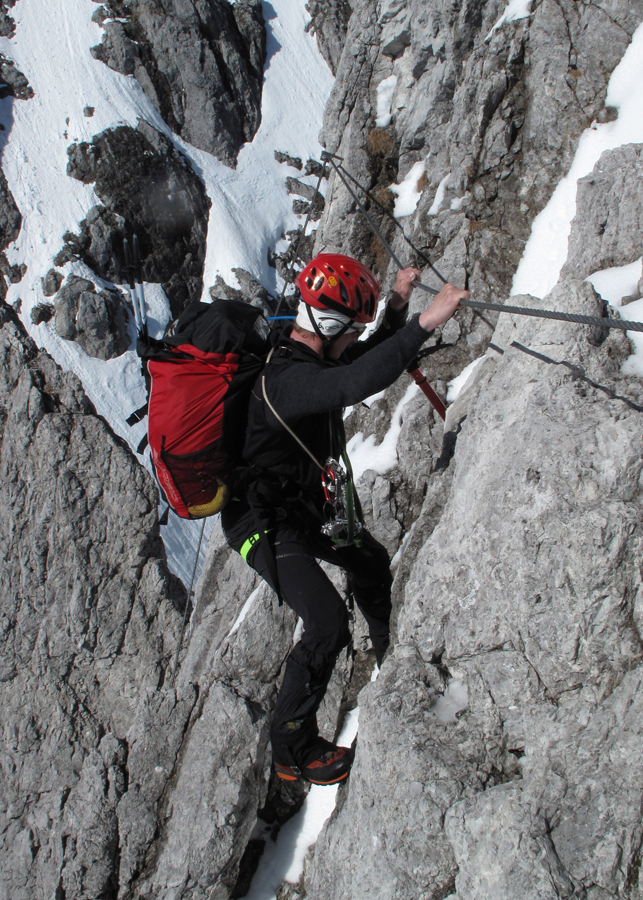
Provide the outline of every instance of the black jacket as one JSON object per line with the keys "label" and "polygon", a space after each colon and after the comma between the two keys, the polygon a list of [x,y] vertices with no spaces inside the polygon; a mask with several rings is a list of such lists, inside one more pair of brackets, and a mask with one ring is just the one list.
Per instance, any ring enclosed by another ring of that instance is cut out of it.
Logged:
{"label": "black jacket", "polygon": [[[263,370],[267,396],[278,413],[323,466],[329,456],[339,459],[345,443],[342,414],[343,408],[358,403],[392,384],[410,364],[429,335],[419,324],[417,316],[405,325],[406,309],[397,312],[388,307],[381,325],[367,340],[351,344],[338,362],[325,360],[301,342],[292,340],[286,330],[280,338],[270,361]],[[261,375],[252,389],[243,457],[248,469],[247,486],[257,504],[264,509],[299,506],[323,519],[324,498],[319,469],[272,413],[264,401]]]}

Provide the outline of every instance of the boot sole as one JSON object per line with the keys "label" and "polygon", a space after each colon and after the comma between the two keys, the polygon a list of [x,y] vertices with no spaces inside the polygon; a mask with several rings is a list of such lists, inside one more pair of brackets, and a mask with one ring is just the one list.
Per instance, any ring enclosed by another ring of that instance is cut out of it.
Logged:
{"label": "boot sole", "polygon": [[349,774],[349,770],[327,781],[316,780],[302,775],[299,776],[283,773],[276,771],[277,776],[279,779],[290,783],[299,781],[303,781],[322,786],[331,785],[346,780]]}

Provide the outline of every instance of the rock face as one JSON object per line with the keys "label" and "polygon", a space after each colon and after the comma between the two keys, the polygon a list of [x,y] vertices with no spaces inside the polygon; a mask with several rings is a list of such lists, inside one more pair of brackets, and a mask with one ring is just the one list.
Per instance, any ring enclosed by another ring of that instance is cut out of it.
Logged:
{"label": "rock face", "polygon": [[15,21],[8,13],[8,9],[12,9],[15,4],[16,0],[3,0],[0,4],[0,36],[11,38],[15,32]]}
{"label": "rock face", "polygon": [[92,49],[94,56],[115,70],[135,77],[173,131],[197,148],[208,151],[230,166],[235,166],[238,152],[244,142],[252,140],[261,123],[261,102],[266,39],[261,0],[238,0],[232,4],[224,0],[197,0],[193,4],[172,0],[161,8],[152,0],[131,0],[126,5],[117,0],[112,0],[95,12],[105,31],[102,44]]}
{"label": "rock face", "polygon": [[155,727],[163,730],[162,748],[152,748],[154,729],[146,729],[147,761],[156,759],[171,773],[195,696],[192,689],[158,691],[175,646],[185,591],[167,571],[156,512],[157,496],[151,479],[94,413],[75,376],[63,374],[46,353],[38,351],[7,306],[0,307],[1,506],[2,582],[0,705],[2,709],[2,785],[0,795],[2,830],[2,895],[17,900],[59,895],[82,898],[116,896],[122,843],[144,820],[141,809],[152,811],[165,781],[141,763],[136,738],[147,709],[154,709]]}
{"label": "rock face", "polygon": [[173,316],[178,316],[186,303],[201,297],[208,219],[209,202],[203,185],[184,156],[176,151],[168,140],[142,121],[137,130],[124,126],[106,131],[92,139],[92,143],[73,144],[69,149],[68,174],[87,184],[94,184],[94,190],[104,206],[93,208],[82,223],[80,236],[65,235],[66,245],[54,262],[59,266],[72,257],[82,258],[100,277],[110,281],[124,281],[122,266],[122,239],[125,231],[138,234],[145,281],[161,283],[169,299]]}
{"label": "rock face", "polygon": [[[307,866],[305,889],[308,900],[539,900],[553,898],[641,900],[643,610],[641,592],[643,388],[619,371],[631,349],[625,335],[517,317],[483,317],[466,310],[430,337],[424,368],[437,391],[494,342],[442,424],[420,393],[402,406],[411,379],[403,377],[380,398],[351,412],[346,428],[383,441],[396,414],[398,465],[385,472],[365,471],[359,483],[367,525],[397,558],[394,570],[394,646],[379,677],[360,694],[360,729],[354,770]],[[26,337],[10,311],[2,306],[0,399],[2,586],[0,865],[3,897],[229,900],[242,892],[238,872],[260,811],[288,805],[269,782],[268,722],[297,622],[214,531],[173,679],[185,595],[164,566],[152,481],[92,410],[73,376],[65,376]],[[341,60],[336,52],[349,8],[331,0],[308,5],[338,78],[325,116],[325,142],[389,209],[396,200],[391,189],[416,166],[417,210],[401,221],[420,249],[454,282],[466,276],[479,299],[505,297],[531,223],[572,158],[579,135],[590,120],[614,117],[604,105],[607,80],[643,16],[641,0],[603,5],[542,2],[528,18],[495,26],[505,6],[500,0],[453,5],[415,0],[354,0]],[[118,280],[119,247],[126,227],[139,233],[148,280],[162,282],[177,314],[189,297],[200,296],[207,212],[202,186],[184,159],[149,126],[107,132],[70,150],[70,173],[94,187],[100,200],[62,253],[84,258],[102,277]],[[640,147],[629,147],[605,156],[581,188],[565,278],[573,278],[641,256]],[[161,110],[174,109],[176,86],[151,34],[128,31],[144,21],[170,30],[193,19],[204,6],[164,5],[165,17],[143,1],[109,6],[104,52],[131,63],[142,84],[148,76]],[[355,253],[373,264],[389,288],[395,271],[333,174],[317,236],[317,248]],[[367,648],[362,622],[356,621],[352,648],[342,657],[320,717],[326,737],[334,737],[340,707],[355,700],[359,653]],[[604,315],[605,307],[586,283],[563,280],[544,302],[559,309]],[[270,304],[250,275],[238,269],[239,290],[219,282],[214,291]],[[387,239],[430,280],[426,264],[381,217]],[[92,284],[74,282],[65,308],[69,328]],[[396,76],[390,110],[376,88]],[[235,3],[236,22],[259,7]],[[213,43],[199,36],[206,61]],[[301,168],[284,146],[283,162]]]}
{"label": "rock face", "polygon": [[[350,161],[347,169],[386,205],[391,202],[390,186],[402,181],[418,163],[424,169],[414,177],[422,192],[414,215],[401,219],[407,234],[446,278],[457,283],[469,275],[469,286],[480,300],[506,296],[534,217],[544,207],[561,175],[569,168],[581,131],[597,116],[610,117],[604,106],[607,82],[643,15],[643,3],[614,3],[609,9],[570,2],[538,4],[529,17],[495,27],[505,3],[471,1],[454,10],[449,3],[426,4],[412,0],[361,0],[354,4],[335,86],[326,108],[322,137],[327,149]],[[333,174],[315,247],[353,253],[373,265],[389,287],[394,270],[384,249],[355,210],[353,199]],[[432,359],[428,369],[431,377],[452,378],[485,348],[496,319],[464,313],[459,319],[461,335]],[[425,282],[440,285],[423,260],[406,246],[391,224],[374,206],[372,212],[399,256],[422,268]],[[378,86],[394,76],[395,83],[390,107],[378,109]],[[433,209],[439,184],[445,189],[444,201]]]}
{"label": "rock face", "polygon": [[127,350],[130,344],[128,329],[129,314],[122,295],[116,291],[103,290],[97,291],[93,282],[70,274],[65,285],[58,293],[55,308],[55,329],[63,339],[76,341],[88,355],[104,360],[119,356]]}
{"label": "rock face", "polygon": [[592,172],[578,182],[577,201],[577,214],[572,223],[567,261],[561,273],[561,278],[584,278],[596,271],[632,262],[643,254],[643,145],[631,144],[603,154]]}
{"label": "rock face", "polygon": [[63,276],[52,267],[43,278],[41,278],[43,293],[46,297],[50,297],[56,294],[60,288],[64,280]]}
{"label": "rock face", "polygon": [[[639,605],[640,517],[643,425],[640,381],[619,376],[619,366],[630,351],[626,337],[613,334],[596,347],[576,327],[502,316],[493,341],[506,351],[479,369],[476,392],[457,443],[451,494],[438,524],[414,560],[398,625],[398,644],[376,683],[362,692],[358,754],[343,807],[317,844],[309,895],[314,898],[429,898],[453,892],[456,898],[534,898],[579,895],[628,897],[640,852],[641,761],[634,749],[640,737],[643,629]],[[547,300],[554,308],[600,315],[602,307],[590,286],[576,282],[556,288]],[[542,355],[537,359],[513,345],[514,340]]]}
{"label": "rock face", "polygon": [[344,46],[352,9],[348,0],[310,0],[305,6],[311,16],[311,20],[306,27],[307,31],[315,34],[320,52],[334,75],[336,75]]}
{"label": "rock face", "polygon": [[[12,61],[0,54],[0,76],[2,79],[2,85],[0,88],[0,97],[12,96],[20,100],[25,100],[30,99],[34,96],[34,92],[23,73],[19,71]],[[0,30],[5,31],[9,29],[12,33],[16,26],[12,18],[8,16],[4,13],[3,17],[0,21]]]}
{"label": "rock face", "polygon": [[[4,252],[7,246],[18,237],[22,221],[22,217],[16,205],[13,197],[8,187],[4,174],[0,169],[0,267],[6,270],[7,280],[12,281],[12,273]],[[4,300],[7,290],[7,284],[4,278],[0,278],[0,300]],[[20,276],[16,280],[20,280]]]}

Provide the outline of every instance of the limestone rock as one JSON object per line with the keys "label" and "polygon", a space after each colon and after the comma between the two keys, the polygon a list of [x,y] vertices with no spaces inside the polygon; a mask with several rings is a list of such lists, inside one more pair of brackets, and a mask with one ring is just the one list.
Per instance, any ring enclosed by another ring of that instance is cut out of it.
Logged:
{"label": "limestone rock", "polygon": [[51,320],[55,314],[55,308],[53,304],[42,303],[44,304],[38,304],[33,307],[30,314],[31,321],[37,325]]}
{"label": "limestone rock", "polygon": [[9,38],[13,37],[15,30],[15,21],[8,13],[8,9],[11,9],[15,4],[16,0],[3,0],[0,3],[0,36]]}
{"label": "limestone rock", "polygon": [[246,301],[252,305],[262,307],[267,310],[272,311],[275,305],[275,300],[265,288],[248,272],[238,267],[233,270],[239,284],[239,289],[230,286],[218,275],[214,286],[210,288],[210,294],[213,300],[221,298]]}
{"label": "limestone rock", "polygon": [[[124,8],[114,9],[114,18],[104,23],[103,42],[92,50],[94,56],[115,70],[135,77],[172,130],[194,146],[212,153],[228,165],[235,166],[238,152],[244,142],[252,140],[261,122],[261,100],[266,42],[266,35],[260,0],[241,0],[232,4],[224,0],[202,0],[189,4],[172,0],[161,10],[153,0],[133,0]],[[119,6],[117,2],[107,2],[107,8]]]}
{"label": "limestone rock", "polygon": [[[469,285],[479,299],[506,297],[534,217],[545,206],[557,181],[571,163],[580,134],[604,109],[607,82],[643,16],[643,5],[617,2],[609,9],[571,3],[537,5],[528,18],[506,23],[492,31],[504,8],[504,3],[468,4],[455,15],[448,4],[427,5],[416,0],[360,0],[353,7],[335,85],[325,111],[322,139],[327,149],[342,156],[351,174],[376,193],[402,181],[418,161],[424,161],[427,180],[414,214],[401,220],[407,234],[448,280],[461,284],[468,273]],[[352,197],[333,173],[326,196],[326,208],[316,235],[316,250],[350,252],[374,266],[386,289],[393,285],[395,265],[355,210]],[[457,315],[462,337],[432,357],[426,368],[432,382],[439,373],[447,381],[485,350],[497,317],[463,312]],[[401,259],[420,266],[429,285],[440,286],[437,278],[401,238],[388,219],[372,207],[371,212]],[[388,127],[376,128],[378,86],[393,75],[396,79]],[[431,213],[438,186],[447,176],[445,201],[437,215]],[[413,310],[417,312],[424,297],[413,297]]]}
{"label": "limestone rock", "polygon": [[345,42],[349,22],[352,10],[349,0],[310,0],[306,4],[306,8],[312,17],[305,30],[315,34],[320,52],[327,63],[332,73],[336,75],[339,63]]}
{"label": "limestone rock", "polygon": [[[18,70],[13,61],[0,54],[0,77],[3,81],[0,90],[0,97],[12,96],[19,100],[26,100],[30,99],[34,96],[34,92],[24,74]],[[13,29],[15,26],[11,18],[5,15],[0,20],[0,27],[2,30]]]}
{"label": "limestone rock", "polygon": [[64,280],[63,275],[55,270],[54,268],[51,268],[41,280],[44,296],[50,297],[57,293],[61,286]]}
{"label": "limestone rock", "polygon": [[65,285],[58,293],[55,308],[55,327],[59,335],[65,339],[76,341],[88,355],[105,360],[121,355],[128,349],[130,342],[128,329],[129,313],[123,297],[120,293],[104,289],[97,291],[93,282],[70,274]]}
{"label": "limestone rock", "polygon": [[[179,695],[159,688],[175,647],[186,592],[166,568],[156,509],[158,498],[152,480],[93,410],[75,375],[62,373],[48,355],[36,348],[9,307],[0,306],[0,467],[2,472],[0,530],[4,556],[0,576],[0,695],[3,771],[0,800],[3,829],[0,870],[2,895],[19,900],[61,894],[89,900],[118,893],[120,846],[126,844],[125,818],[119,806],[144,780],[148,815],[156,814],[153,791],[169,777],[195,695],[188,686]],[[163,731],[160,759],[168,773],[152,784],[155,756],[147,729],[145,756],[153,771],[141,772],[135,725],[149,696],[164,697],[180,722],[173,732],[159,712],[154,718]]]}
{"label": "limestone rock", "polygon": [[630,263],[643,255],[643,144],[629,144],[612,151],[604,152],[591,173],[579,180],[577,192],[577,212],[572,224],[569,242],[568,258],[561,272],[561,278],[584,278],[596,271]]}
{"label": "limestone rock", "polygon": [[[0,251],[4,251],[7,246],[18,237],[22,221],[22,217],[16,205],[7,183],[4,173],[0,169]],[[7,286],[4,278],[0,278],[0,302],[6,296]],[[6,258],[2,252],[3,260],[6,264]]]}
{"label": "limestone rock", "polygon": [[56,259],[57,266],[73,256],[84,259],[97,275],[110,281],[122,281],[122,240],[125,230],[138,236],[145,280],[162,284],[170,302],[173,316],[178,316],[186,303],[201,296],[209,204],[204,187],[187,160],[167,139],[146,123],[140,122],[137,130],[124,126],[102,132],[90,143],[73,144],[69,149],[68,175],[93,186],[104,207],[94,207],[81,225],[81,236],[65,235],[67,246]]}
{"label": "limestone rock", "polygon": [[[362,692],[357,756],[344,804],[318,840],[307,894],[317,900],[363,897],[413,898],[452,894],[456,898],[555,897],[601,884],[606,896],[623,896],[639,853],[638,805],[642,799],[639,775],[637,707],[643,670],[643,634],[638,616],[641,493],[638,478],[643,465],[640,384],[619,374],[619,366],[630,350],[625,336],[613,333],[597,346],[574,326],[502,315],[494,340],[505,352],[479,370],[477,389],[455,448],[455,471],[444,513],[412,564],[398,623],[399,642],[376,683]],[[603,306],[589,284],[560,285],[546,300],[552,307],[600,315]],[[514,340],[552,360],[548,363],[520,351]],[[628,797],[625,802],[611,801],[612,792]]]}

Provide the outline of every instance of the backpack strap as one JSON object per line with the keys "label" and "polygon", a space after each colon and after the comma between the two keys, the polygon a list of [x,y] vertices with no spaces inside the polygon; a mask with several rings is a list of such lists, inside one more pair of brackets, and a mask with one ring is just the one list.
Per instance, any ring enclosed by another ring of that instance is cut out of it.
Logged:
{"label": "backpack strap", "polygon": [[126,423],[131,427],[144,419],[148,412],[148,401],[146,401],[144,405],[140,407],[136,410],[126,419]]}

